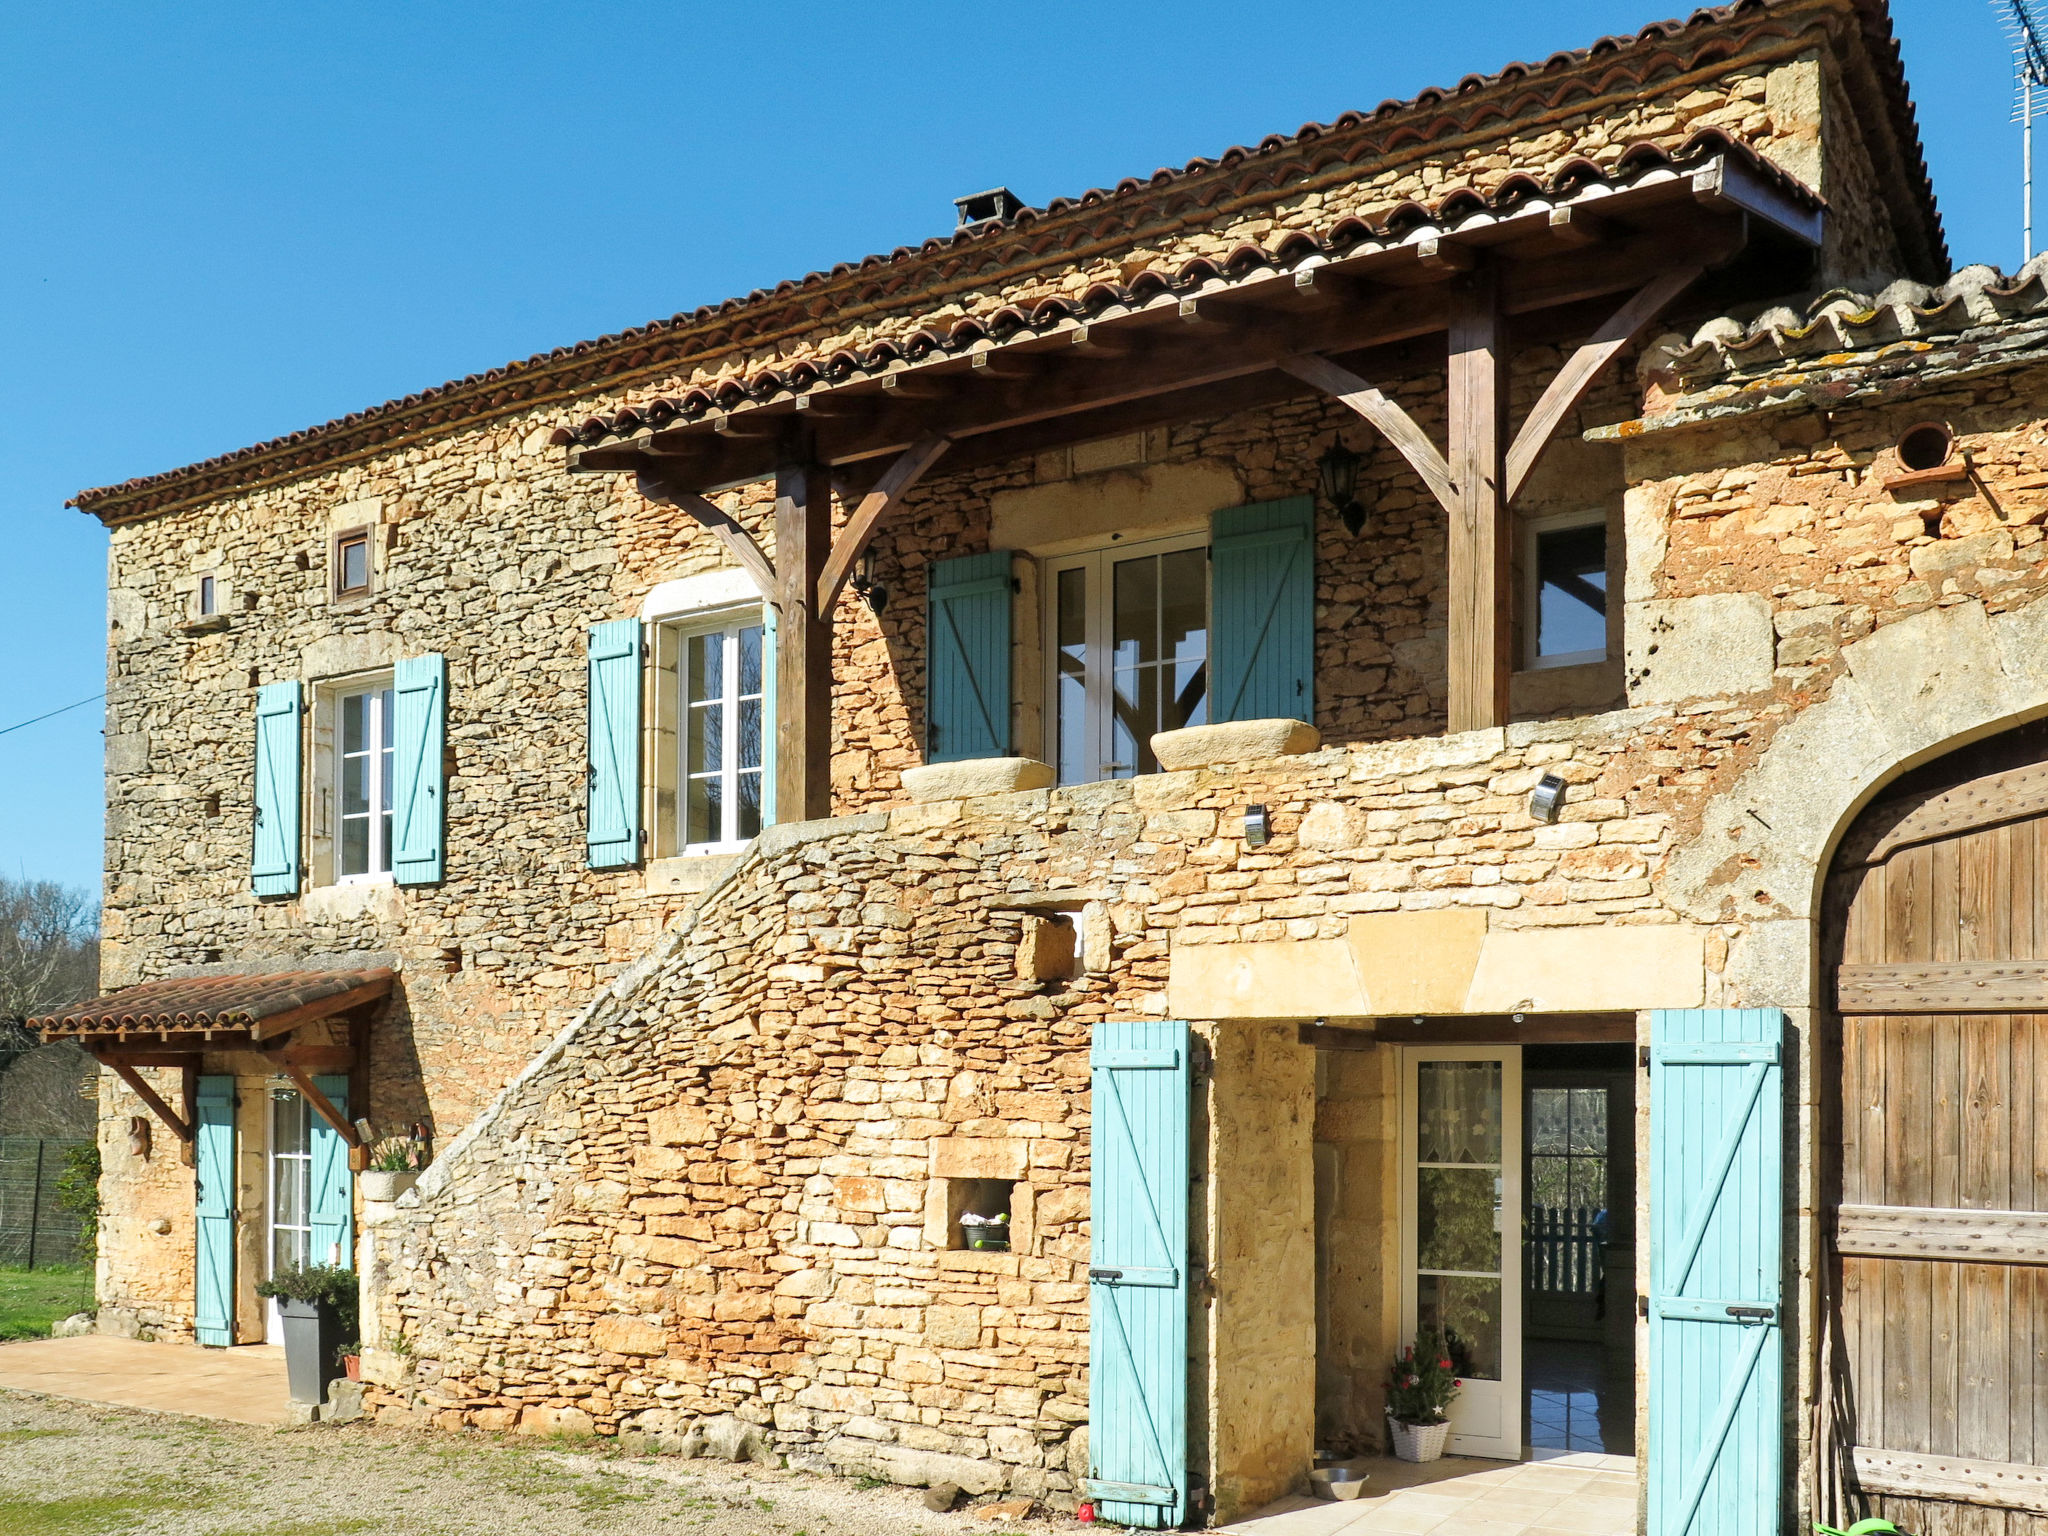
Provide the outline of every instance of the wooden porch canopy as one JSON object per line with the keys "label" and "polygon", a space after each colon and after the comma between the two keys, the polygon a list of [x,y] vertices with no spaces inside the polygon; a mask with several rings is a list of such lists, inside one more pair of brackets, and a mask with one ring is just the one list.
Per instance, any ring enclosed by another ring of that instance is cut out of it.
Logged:
{"label": "wooden porch canopy", "polygon": [[[1507,515],[1549,443],[1603,368],[1709,269],[1739,262],[1766,293],[1804,282],[1823,229],[1820,198],[1744,145],[1707,131],[1674,153],[1639,145],[1608,171],[1576,161],[1542,184],[1529,175],[1392,210],[1376,224],[1349,217],[1321,236],[1297,232],[1272,251],[1246,246],[1221,263],[1204,259],[952,326],[730,380],[557,433],[576,471],[635,473],[642,494],[685,511],[718,537],[778,611],[778,800],[790,815],[828,814],[829,614],[876,526],[934,462],[956,469],[1011,460],[1053,445],[1325,391],[1371,422],[1401,452],[1450,515],[1450,727],[1454,732],[1504,723],[1509,679]],[[1403,346],[1440,335],[1448,347],[1448,451],[1371,382],[1414,367]],[[1583,339],[1516,432],[1507,418],[1507,346],[1516,339]],[[708,494],[773,478],[777,489],[774,548],[765,552]],[[835,486],[849,506],[835,539],[828,500]]]}
{"label": "wooden porch canopy", "polygon": [[[193,1139],[191,1112],[200,1057],[205,1052],[246,1051],[259,1053],[290,1079],[351,1148],[352,1162],[364,1146],[361,1134],[311,1082],[314,1072],[361,1072],[367,1036],[363,1011],[390,993],[397,973],[387,968],[348,971],[305,971],[184,977],[145,983],[24,1021],[43,1041],[73,1040],[120,1077],[188,1148]],[[346,1015],[351,1042],[345,1046],[309,1045],[294,1040],[294,1032],[307,1023]],[[138,1073],[143,1068],[182,1068],[186,1113],[180,1116]]]}

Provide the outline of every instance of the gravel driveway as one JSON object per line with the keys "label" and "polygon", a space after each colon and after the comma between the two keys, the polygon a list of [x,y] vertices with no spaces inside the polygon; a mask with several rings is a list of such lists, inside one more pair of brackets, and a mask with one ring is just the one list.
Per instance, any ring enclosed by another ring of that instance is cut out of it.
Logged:
{"label": "gravel driveway", "polygon": [[941,1516],[923,1508],[920,1490],[857,1485],[811,1475],[704,1461],[552,1448],[544,1443],[352,1426],[267,1429],[104,1408],[0,1390],[0,1536],[341,1536],[644,1536],[950,1536],[964,1532],[1078,1536],[1080,1526],[1065,1517],[990,1522],[969,1509]]}

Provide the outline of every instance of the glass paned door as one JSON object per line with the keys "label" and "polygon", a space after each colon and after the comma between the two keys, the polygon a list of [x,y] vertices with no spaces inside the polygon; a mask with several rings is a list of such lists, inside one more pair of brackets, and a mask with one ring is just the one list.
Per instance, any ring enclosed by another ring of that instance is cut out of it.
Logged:
{"label": "glass paned door", "polygon": [[[272,1089],[270,1102],[268,1274],[307,1262],[311,1236],[311,1109],[297,1089]],[[282,1340],[282,1325],[274,1299],[267,1308],[267,1336],[274,1342]]]}
{"label": "glass paned door", "polygon": [[1208,550],[1200,540],[1168,540],[1096,551],[1050,562],[1048,627],[1051,634],[1053,757],[1061,783],[1091,782],[1158,770],[1150,744],[1153,733],[1207,722]]}
{"label": "glass paned door", "polygon": [[1441,1329],[1462,1387],[1451,1408],[1452,1452],[1517,1459],[1521,1456],[1521,1209],[1522,1201],[1520,1048],[1498,1047],[1412,1047],[1403,1054],[1402,1189],[1403,1336],[1411,1340],[1422,1326]]}

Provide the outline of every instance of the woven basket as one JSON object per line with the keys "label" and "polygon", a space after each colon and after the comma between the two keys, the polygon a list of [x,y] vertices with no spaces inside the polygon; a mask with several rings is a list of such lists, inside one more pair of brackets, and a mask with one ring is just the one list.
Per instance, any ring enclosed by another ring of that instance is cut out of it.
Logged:
{"label": "woven basket", "polygon": [[1449,1422],[1428,1425],[1410,1425],[1388,1417],[1390,1445],[1396,1457],[1409,1462],[1428,1462],[1441,1458],[1450,1432]]}

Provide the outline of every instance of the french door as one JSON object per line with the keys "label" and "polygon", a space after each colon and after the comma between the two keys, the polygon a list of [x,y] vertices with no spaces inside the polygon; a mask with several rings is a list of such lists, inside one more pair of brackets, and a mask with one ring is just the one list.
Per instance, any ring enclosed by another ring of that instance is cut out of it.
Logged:
{"label": "french door", "polygon": [[1423,1326],[1441,1330],[1461,1385],[1450,1411],[1452,1453],[1520,1460],[1523,1453],[1522,1327],[1522,1253],[1523,1191],[1521,1050],[1519,1046],[1410,1047],[1404,1051],[1401,1135],[1402,1201],[1401,1252],[1403,1341],[1412,1341]]}
{"label": "french door", "polygon": [[[306,1264],[312,1257],[312,1111],[301,1093],[292,1088],[271,1091],[269,1139],[269,1235],[267,1273],[274,1276],[279,1270]],[[277,1300],[271,1299],[266,1308],[267,1338],[276,1343],[284,1338]],[[318,1260],[326,1263],[327,1255],[317,1255]]]}
{"label": "french door", "polygon": [[1207,535],[1114,546],[1047,562],[1051,753],[1061,784],[1092,782],[1157,771],[1150,738],[1156,732],[1207,723],[1209,584]]}

